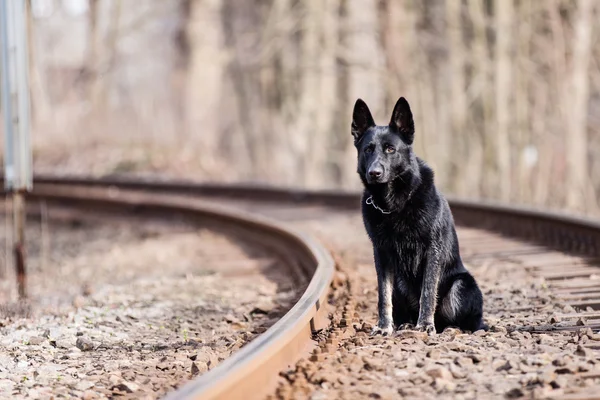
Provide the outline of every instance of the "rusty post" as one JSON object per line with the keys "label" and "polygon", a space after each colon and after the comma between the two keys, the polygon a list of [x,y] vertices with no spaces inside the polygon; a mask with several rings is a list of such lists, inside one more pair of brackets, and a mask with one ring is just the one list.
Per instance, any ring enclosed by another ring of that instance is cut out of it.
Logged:
{"label": "rusty post", "polygon": [[9,235],[10,230],[11,231],[10,207],[9,194],[6,194],[5,199],[5,227],[4,225],[5,233],[5,252],[4,263],[0,267],[0,279],[5,279],[7,275],[8,271],[8,267],[11,263],[10,253],[11,254],[10,248],[11,242]]}
{"label": "rusty post", "polygon": [[14,241],[13,250],[14,256],[19,298],[24,300],[27,296],[26,283],[25,250],[25,192],[21,190],[17,190],[13,192],[13,214],[14,236]]}

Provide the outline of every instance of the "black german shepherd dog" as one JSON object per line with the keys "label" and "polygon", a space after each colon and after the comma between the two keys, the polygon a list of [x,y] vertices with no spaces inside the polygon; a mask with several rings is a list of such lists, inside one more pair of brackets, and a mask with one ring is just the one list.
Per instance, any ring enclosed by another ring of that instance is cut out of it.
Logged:
{"label": "black german shepherd dog", "polygon": [[362,212],[365,227],[374,247],[374,258],[378,281],[378,305],[379,321],[372,333],[391,334],[395,326],[399,329],[414,329],[433,334],[451,326],[472,332],[481,329],[487,329],[482,319],[483,298],[477,283],[462,263],[453,218],[447,201],[434,185],[433,170],[413,153],[414,125],[413,118],[408,102],[402,97],[396,102],[389,126],[377,126],[366,103],[359,98],[355,103],[351,130],[358,153],[358,173],[365,187],[362,202]]}

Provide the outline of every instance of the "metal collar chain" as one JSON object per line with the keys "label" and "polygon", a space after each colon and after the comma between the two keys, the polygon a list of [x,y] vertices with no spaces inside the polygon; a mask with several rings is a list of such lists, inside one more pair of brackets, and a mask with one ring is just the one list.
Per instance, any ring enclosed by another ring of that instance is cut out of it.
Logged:
{"label": "metal collar chain", "polygon": [[383,214],[391,214],[391,211],[385,210],[377,206],[373,201],[372,196],[369,196],[366,200],[366,204],[371,205],[376,209],[380,211]]}
{"label": "metal collar chain", "polygon": [[[381,208],[375,204],[372,198],[374,196],[370,195],[366,200],[366,204],[371,205],[383,214],[391,214],[392,212],[393,211],[385,210]],[[406,203],[411,198],[412,194],[414,191],[414,189],[410,191],[405,202]]]}

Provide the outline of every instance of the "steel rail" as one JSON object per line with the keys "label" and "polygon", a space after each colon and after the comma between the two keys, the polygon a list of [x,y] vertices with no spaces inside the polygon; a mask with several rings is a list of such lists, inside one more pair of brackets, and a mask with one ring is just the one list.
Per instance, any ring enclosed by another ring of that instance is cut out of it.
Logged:
{"label": "steel rail", "polygon": [[181,196],[134,193],[124,190],[118,192],[76,185],[37,185],[28,196],[31,200],[43,200],[51,204],[105,210],[133,211],[139,213],[181,214],[213,223],[230,226],[249,235],[261,235],[265,240],[260,244],[272,247],[274,242],[282,256],[292,256],[307,276],[309,283],[301,297],[285,315],[258,337],[243,347],[216,367],[166,397],[168,399],[228,399],[241,398],[248,399],[261,398],[275,386],[279,370],[284,369],[301,356],[310,354],[313,331],[325,327],[328,315],[327,304],[330,285],[334,275],[334,262],[329,252],[311,236],[271,220],[213,203]]}

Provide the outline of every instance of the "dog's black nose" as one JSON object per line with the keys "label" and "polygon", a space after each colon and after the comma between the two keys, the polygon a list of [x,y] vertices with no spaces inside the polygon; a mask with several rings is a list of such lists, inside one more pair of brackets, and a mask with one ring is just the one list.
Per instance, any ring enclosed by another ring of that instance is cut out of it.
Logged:
{"label": "dog's black nose", "polygon": [[369,170],[369,175],[373,178],[379,178],[382,174],[382,170],[378,169],[373,169]]}

